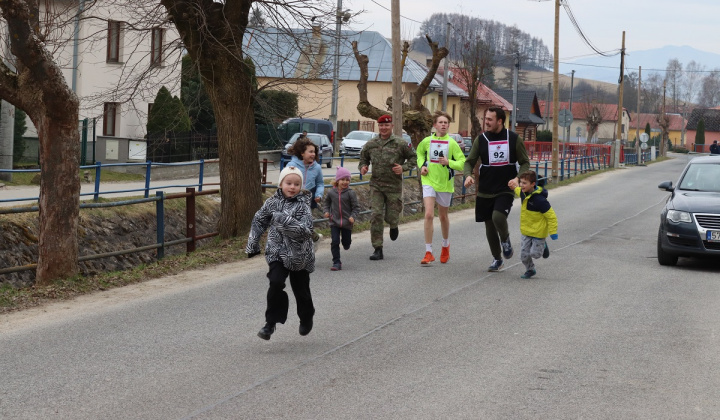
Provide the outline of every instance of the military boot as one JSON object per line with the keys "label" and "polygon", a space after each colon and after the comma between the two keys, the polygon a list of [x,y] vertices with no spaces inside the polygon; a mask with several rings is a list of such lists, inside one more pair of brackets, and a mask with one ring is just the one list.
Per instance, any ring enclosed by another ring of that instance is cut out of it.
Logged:
{"label": "military boot", "polygon": [[371,260],[382,260],[383,258],[383,254],[382,247],[377,247],[379,248],[375,248],[375,252],[368,258]]}

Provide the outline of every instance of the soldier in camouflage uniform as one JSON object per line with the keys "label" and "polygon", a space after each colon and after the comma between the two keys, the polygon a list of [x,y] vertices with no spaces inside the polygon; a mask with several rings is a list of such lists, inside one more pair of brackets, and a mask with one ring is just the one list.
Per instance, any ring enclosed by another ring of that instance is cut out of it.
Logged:
{"label": "soldier in camouflage uniform", "polygon": [[383,260],[383,237],[384,221],[390,225],[390,237],[393,241],[397,238],[399,233],[398,229],[399,217],[403,207],[402,199],[403,173],[416,167],[416,157],[415,153],[403,138],[392,135],[393,124],[391,115],[384,115],[378,118],[379,135],[366,143],[361,152],[359,166],[360,174],[365,175],[368,171],[369,165],[372,164],[373,172],[370,182],[372,215],[371,224],[371,241],[375,251],[370,257],[370,260]]}

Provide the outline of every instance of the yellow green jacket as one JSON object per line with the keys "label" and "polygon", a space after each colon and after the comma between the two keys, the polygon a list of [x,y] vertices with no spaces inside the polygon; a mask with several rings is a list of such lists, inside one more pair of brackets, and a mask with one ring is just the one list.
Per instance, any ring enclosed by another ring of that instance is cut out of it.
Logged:
{"label": "yellow green jacket", "polygon": [[515,187],[515,194],[520,197],[522,203],[520,219],[520,228],[523,235],[535,238],[545,238],[553,234],[557,234],[558,226],[557,218],[555,213],[547,199],[548,193],[544,188],[538,187],[529,194],[523,193],[520,187]]}
{"label": "yellow green jacket", "polygon": [[[447,135],[443,137],[436,137],[434,134],[421,141],[418,145],[416,150],[418,171],[427,163],[428,170],[428,174],[422,176],[422,184],[432,186],[436,192],[454,192],[455,188],[454,179],[454,170],[462,171],[465,163],[465,155],[456,141]],[[449,168],[437,163],[432,163],[428,154],[431,153],[431,140],[447,142],[448,156],[444,156],[449,160]]]}

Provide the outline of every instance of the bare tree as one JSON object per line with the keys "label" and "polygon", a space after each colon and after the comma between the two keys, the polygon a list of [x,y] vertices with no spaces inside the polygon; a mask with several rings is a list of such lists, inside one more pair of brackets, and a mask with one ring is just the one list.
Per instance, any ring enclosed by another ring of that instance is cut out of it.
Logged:
{"label": "bare tree", "polygon": [[467,105],[471,123],[471,136],[474,139],[483,132],[482,123],[478,117],[478,87],[484,82],[487,75],[493,73],[495,52],[491,46],[485,43],[481,27],[476,24],[471,18],[463,17],[454,29],[451,45],[452,49],[452,65],[455,69],[455,78],[467,91],[469,98]]}
{"label": "bare tree", "polygon": [[[430,134],[432,123],[432,117],[428,109],[423,106],[421,101],[427,89],[434,77],[441,61],[448,53],[448,48],[438,46],[428,35],[426,39],[430,46],[433,53],[432,61],[425,77],[412,94],[410,104],[403,103],[403,129],[411,136],[413,144],[417,146],[421,140]],[[358,84],[359,100],[357,108],[360,114],[367,118],[375,119],[389,112],[373,105],[369,102],[367,85],[368,81],[368,57],[358,51],[357,42],[353,40],[352,45],[355,57],[360,69],[360,80]],[[388,98],[386,102],[387,109],[391,110],[392,98]],[[407,53],[408,46],[406,42],[403,55]]]}
{"label": "bare tree", "polygon": [[702,79],[700,93],[698,100],[700,106],[707,108],[714,107],[720,104],[720,68],[716,68]]}
{"label": "bare tree", "polygon": [[673,107],[673,112],[677,112],[678,106],[678,101],[682,94],[683,66],[677,58],[669,60],[666,70],[666,76],[665,78],[669,92]]}
{"label": "bare tree", "polygon": [[0,2],[2,17],[8,27],[10,52],[14,58],[15,69],[10,68],[5,61],[0,64],[0,97],[26,112],[34,123],[38,131],[41,172],[40,176],[39,215],[40,225],[36,284],[47,284],[53,279],[73,276],[78,273],[78,243],[77,236],[80,183],[78,175],[80,147],[78,126],[79,100],[68,86],[45,41],[48,37],[41,31],[39,6],[37,1],[25,0],[7,0]]}
{"label": "bare tree", "polygon": [[651,73],[646,79],[642,81],[642,87],[641,91],[642,99],[642,105],[643,112],[650,113],[658,112],[662,106],[663,90],[663,77],[658,73]]}
{"label": "bare tree", "polygon": [[243,234],[248,230],[254,213],[261,203],[261,190],[258,167],[255,163],[258,151],[254,119],[253,100],[255,93],[255,65],[244,49],[243,40],[249,25],[250,12],[253,5],[261,9],[267,26],[290,32],[297,24],[308,28],[316,16],[325,17],[334,16],[334,7],[329,1],[258,1],[246,0],[230,1],[180,0],[160,0],[180,34],[182,41],[198,71],[212,103],[217,125],[220,161],[221,215],[218,227],[221,237],[231,237]]}
{"label": "bare tree", "polygon": [[683,84],[683,101],[687,104],[693,104],[701,85],[702,73],[706,68],[693,60],[691,60],[686,66],[685,68]]}

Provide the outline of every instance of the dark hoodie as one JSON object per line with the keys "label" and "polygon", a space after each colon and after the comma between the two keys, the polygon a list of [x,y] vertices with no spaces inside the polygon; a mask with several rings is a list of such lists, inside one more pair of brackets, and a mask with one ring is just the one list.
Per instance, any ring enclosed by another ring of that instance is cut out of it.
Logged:
{"label": "dark hoodie", "polygon": [[330,214],[330,225],[347,229],[352,229],[352,224],[347,220],[351,217],[356,220],[358,216],[360,209],[359,203],[355,192],[349,188],[339,191],[337,187],[334,187],[327,192],[324,198],[323,205],[323,211]]}

